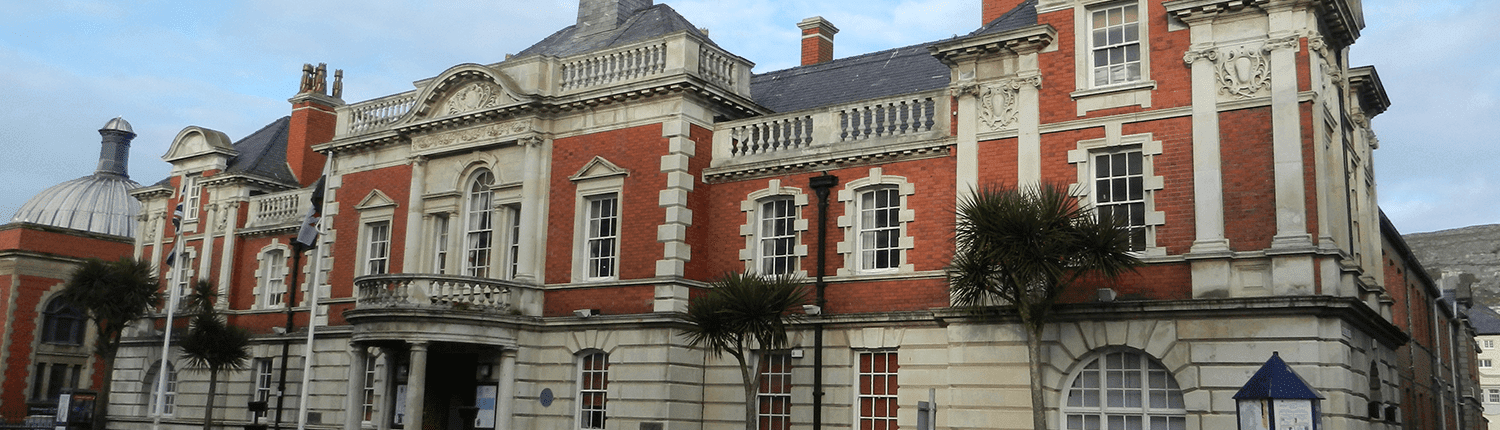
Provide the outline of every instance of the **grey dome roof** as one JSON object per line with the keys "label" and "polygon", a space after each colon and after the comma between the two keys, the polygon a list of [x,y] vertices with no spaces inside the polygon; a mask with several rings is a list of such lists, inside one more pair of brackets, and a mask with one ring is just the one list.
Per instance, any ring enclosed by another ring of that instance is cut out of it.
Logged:
{"label": "grey dome roof", "polygon": [[96,174],[72,180],[47,188],[26,202],[16,213],[11,222],[26,222],[112,235],[134,237],[135,217],[140,209],[140,202],[128,195],[129,190],[140,187],[135,181],[115,175]]}
{"label": "grey dome roof", "polygon": [[134,237],[135,217],[140,212],[140,202],[129,195],[129,191],[142,186],[128,178],[128,156],[130,140],[135,137],[130,124],[117,116],[99,130],[101,137],[101,151],[99,167],[94,174],[55,185],[42,191],[23,204],[12,218],[10,222],[24,222],[118,236]]}
{"label": "grey dome roof", "polygon": [[116,117],[106,123],[102,130],[114,130],[134,133],[133,130],[129,123],[121,117]]}

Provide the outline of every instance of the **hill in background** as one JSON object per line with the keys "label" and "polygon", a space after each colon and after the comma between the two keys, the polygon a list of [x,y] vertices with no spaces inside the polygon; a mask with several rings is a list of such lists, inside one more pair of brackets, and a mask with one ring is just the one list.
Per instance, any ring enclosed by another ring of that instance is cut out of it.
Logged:
{"label": "hill in background", "polygon": [[1474,286],[1474,299],[1477,304],[1489,307],[1500,306],[1500,224],[1490,224],[1434,232],[1403,235],[1409,247],[1426,270],[1430,277],[1436,280],[1442,278],[1444,273],[1454,274],[1461,272],[1473,274],[1479,280]]}

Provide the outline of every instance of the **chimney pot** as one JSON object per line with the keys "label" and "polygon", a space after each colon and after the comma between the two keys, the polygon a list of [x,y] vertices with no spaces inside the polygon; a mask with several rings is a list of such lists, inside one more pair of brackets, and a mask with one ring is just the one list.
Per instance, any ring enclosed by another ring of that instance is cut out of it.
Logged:
{"label": "chimney pot", "polygon": [[801,65],[806,66],[831,61],[833,57],[833,37],[840,30],[820,15],[802,20],[797,25],[802,32],[801,47]]}

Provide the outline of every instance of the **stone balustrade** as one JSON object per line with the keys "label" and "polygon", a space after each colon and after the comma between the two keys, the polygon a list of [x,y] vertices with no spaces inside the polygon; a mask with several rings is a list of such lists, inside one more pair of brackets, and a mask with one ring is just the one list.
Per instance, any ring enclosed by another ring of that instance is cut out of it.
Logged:
{"label": "stone balustrade", "polygon": [[539,308],[530,313],[525,310],[536,307],[525,304],[534,302],[539,303],[541,291],[532,286],[504,280],[460,276],[428,274],[383,274],[358,277],[354,281],[358,295],[357,308],[413,307],[458,310],[471,310],[514,315],[538,313]]}
{"label": "stone balustrade", "polygon": [[599,86],[662,74],[667,68],[666,54],[667,46],[664,42],[594,55],[567,61],[562,64],[562,79],[559,87],[563,92]]}
{"label": "stone balustrade", "polygon": [[840,145],[878,145],[887,141],[907,141],[947,137],[949,104],[945,91],[932,91],[895,97],[871,100],[829,107],[752,118],[719,124],[715,132],[715,165],[731,164],[743,160],[761,160],[836,149]]}
{"label": "stone balustrade", "polygon": [[417,99],[416,90],[354,104],[338,109],[340,135],[356,135],[386,130],[392,124],[406,114],[415,106]]}
{"label": "stone balustrade", "polygon": [[245,228],[261,228],[296,225],[300,222],[310,204],[311,189],[298,189],[251,197],[248,202],[248,213]]}

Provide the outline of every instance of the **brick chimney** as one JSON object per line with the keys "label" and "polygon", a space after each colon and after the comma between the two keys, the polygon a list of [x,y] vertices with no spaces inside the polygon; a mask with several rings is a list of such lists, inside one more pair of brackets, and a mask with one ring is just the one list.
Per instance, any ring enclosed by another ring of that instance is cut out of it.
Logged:
{"label": "brick chimney", "polygon": [[286,161],[301,187],[311,186],[322,175],[326,156],[313,150],[312,146],[329,142],[333,139],[337,120],[335,108],[346,104],[340,99],[342,90],[342,71],[336,71],[332,97],[327,94],[326,65],[320,64],[316,67],[305,64],[300,92],[289,100],[292,106],[288,135]]}
{"label": "brick chimney", "polygon": [[616,28],[637,11],[653,6],[653,0],[580,0],[575,36],[580,36],[592,34]]}
{"label": "brick chimney", "polygon": [[803,20],[796,25],[802,30],[801,49],[801,65],[806,66],[831,61],[833,57],[833,37],[840,30],[819,15]]}
{"label": "brick chimney", "polygon": [[1026,2],[1026,0],[982,0],[982,21],[979,25],[983,26],[988,24],[1021,4]]}

